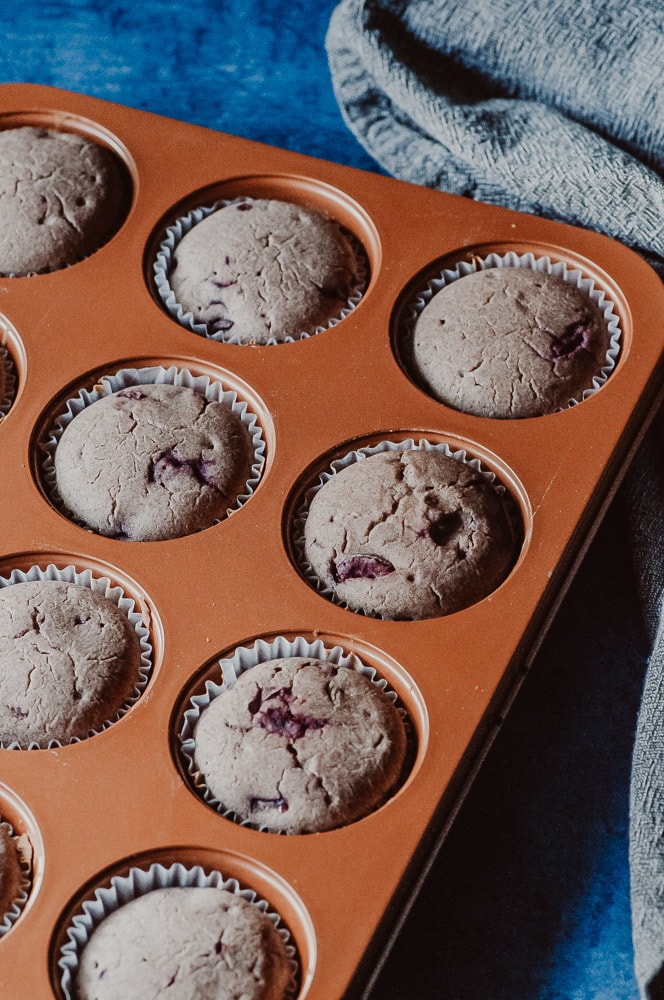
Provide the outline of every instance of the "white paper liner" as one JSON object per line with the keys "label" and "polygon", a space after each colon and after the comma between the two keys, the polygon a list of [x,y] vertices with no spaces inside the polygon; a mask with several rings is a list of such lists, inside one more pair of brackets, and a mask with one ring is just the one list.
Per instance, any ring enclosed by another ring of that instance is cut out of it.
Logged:
{"label": "white paper liner", "polygon": [[13,403],[16,393],[17,380],[15,368],[13,362],[9,353],[5,347],[0,346],[0,364],[4,373],[4,384],[2,393],[0,395],[0,421],[8,413]]}
{"label": "white paper liner", "polygon": [[[169,281],[173,253],[179,241],[197,224],[221,208],[239,202],[251,202],[253,198],[243,197],[230,200],[220,200],[209,206],[202,206],[177,219],[166,231],[166,235],[160,246],[153,265],[155,286],[168,312],[180,325],[201,336],[222,343],[248,346],[245,341],[228,331],[210,331],[207,324],[196,321],[192,312],[187,310],[179,304]],[[290,343],[309,338],[335,326],[353,311],[363,296],[366,287],[368,272],[365,254],[361,245],[351,232],[344,228],[344,233],[353,247],[356,260],[356,282],[347,300],[346,306],[342,308],[337,316],[333,317],[324,325],[317,326],[314,330],[303,331],[293,335],[289,334],[278,337],[270,337],[260,346],[270,346],[282,343]]]}
{"label": "white paper liner", "polygon": [[17,896],[12,902],[8,910],[4,913],[0,913],[0,938],[12,927],[21,914],[29,897],[31,886],[32,852],[28,837],[24,835],[17,836],[12,826],[6,821],[0,820],[0,825],[13,840],[16,844],[20,867],[19,883]]}
{"label": "white paper liner", "polygon": [[[90,530],[88,526],[69,511],[58,492],[55,470],[55,451],[65,429],[82,410],[103,397],[131,386],[146,384],[165,384],[188,388],[198,391],[209,399],[227,406],[241,419],[251,438],[254,458],[245,489],[226,510],[227,515],[243,506],[253,493],[260,479],[264,465],[266,444],[257,417],[233,390],[225,389],[221,382],[204,375],[195,376],[186,368],[154,366],[143,368],[122,369],[114,374],[104,375],[92,389],[82,388],[77,395],[66,402],[66,411],[57,417],[42,446],[42,473],[43,483],[50,499],[58,510],[75,523]],[[210,524],[219,524],[219,518]]]}
{"label": "white paper liner", "polygon": [[613,303],[602,289],[596,287],[594,281],[580,270],[568,268],[564,261],[552,262],[548,256],[537,257],[531,252],[519,255],[513,250],[504,255],[492,253],[485,258],[474,256],[471,261],[461,261],[453,268],[444,270],[429,282],[426,289],[417,294],[404,321],[404,333],[410,342],[417,318],[436,293],[458,279],[477,271],[498,268],[527,268],[561,278],[587,294],[590,299],[600,308],[609,333],[609,344],[604,365],[593,378],[590,386],[581,392],[578,397],[570,398],[565,406],[556,408],[555,412],[572,407],[593,395],[606,381],[615,368],[620,353],[622,336],[619,319]]}
{"label": "white paper liner", "polygon": [[[26,572],[18,569],[13,570],[8,577],[0,576],[0,588],[24,582],[45,581],[57,581],[81,585],[104,596],[124,612],[134,628],[139,641],[140,657],[137,682],[130,696],[122,707],[98,729],[90,730],[86,737],[73,737],[67,745],[78,743],[107,729],[125,715],[143,694],[151,674],[153,653],[149,631],[144,622],[142,615],[137,611],[134,600],[126,596],[122,588],[106,577],[95,577],[90,570],[79,571],[72,565],[60,569],[53,564],[48,564],[45,570],[35,565]],[[0,749],[17,750],[52,749],[62,747],[62,742],[54,740],[31,741],[26,748],[16,740],[6,744],[0,741]]]}
{"label": "white paper liner", "polygon": [[206,681],[205,692],[190,699],[192,707],[185,711],[183,724],[179,735],[181,751],[191,783],[205,802],[226,818],[239,825],[265,832],[274,832],[268,827],[245,820],[229,809],[208,789],[203,774],[197,769],[194,757],[195,749],[194,731],[200,716],[213,700],[233,685],[241,674],[257,665],[274,659],[290,657],[305,657],[328,661],[335,665],[357,670],[383,691],[396,706],[404,725],[408,742],[412,744],[414,736],[406,711],[398,704],[398,695],[388,685],[386,680],[378,677],[376,670],[366,664],[357,656],[344,650],[340,645],[326,646],[321,639],[312,642],[301,636],[290,641],[281,635],[269,642],[259,638],[251,647],[238,647],[232,657],[218,660],[222,682]]}
{"label": "white paper liner", "polygon": [[167,867],[155,862],[148,869],[132,868],[126,876],[113,876],[108,884],[95,889],[94,899],[83,902],[80,912],[75,915],[67,931],[68,940],[62,947],[58,964],[62,971],[61,985],[66,1000],[75,1000],[75,981],[80,955],[95,929],[105,918],[130,901],[155,889],[178,887],[216,888],[226,890],[241,897],[261,911],[272,923],[284,943],[291,967],[291,982],[287,991],[289,997],[295,994],[299,972],[296,950],[289,932],[284,926],[280,918],[254,890],[244,888],[233,878],[227,879],[218,871],[207,872],[200,866],[186,867],[179,862]]}
{"label": "white paper liner", "polygon": [[324,581],[320,579],[307,559],[304,550],[304,531],[310,505],[316,493],[332,478],[339,472],[351,465],[381,452],[392,451],[421,450],[438,452],[462,462],[474,470],[481,473],[494,488],[508,503],[508,512],[512,517],[516,526],[521,524],[516,509],[516,505],[510,502],[510,494],[492,471],[483,466],[479,459],[468,457],[465,449],[452,450],[446,442],[434,443],[422,438],[416,442],[412,437],[401,441],[386,440],[374,445],[352,451],[331,463],[330,468],[321,473],[316,483],[305,492],[303,501],[294,514],[291,538],[297,565],[305,580],[328,600],[357,614],[384,620],[384,616],[364,610],[352,608]]}

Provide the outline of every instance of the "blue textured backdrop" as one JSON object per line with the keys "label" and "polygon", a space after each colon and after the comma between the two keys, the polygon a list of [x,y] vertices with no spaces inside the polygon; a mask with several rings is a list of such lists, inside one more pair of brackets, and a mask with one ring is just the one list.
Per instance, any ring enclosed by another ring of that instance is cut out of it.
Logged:
{"label": "blue textured backdrop", "polygon": [[324,37],[333,3],[327,2],[275,2],[271,0],[218,0],[109,3],[77,0],[66,2],[4,4],[1,19],[0,79],[4,82],[36,82],[62,87],[351,165],[377,169],[345,127],[334,100],[324,52]]}
{"label": "blue textured backdrop", "polygon": [[[629,563],[622,541],[622,512],[618,501],[600,531],[507,722],[456,822],[372,995],[377,1000],[415,996],[431,1000],[637,1000],[633,974],[627,860],[627,818],[630,751],[647,649],[630,588]],[[24,3],[3,9],[0,27],[0,82],[35,82],[58,86],[370,170],[378,169],[344,127],[333,97],[324,51],[324,38],[333,0],[232,0],[199,3],[174,0],[123,3],[74,0],[70,3]]]}

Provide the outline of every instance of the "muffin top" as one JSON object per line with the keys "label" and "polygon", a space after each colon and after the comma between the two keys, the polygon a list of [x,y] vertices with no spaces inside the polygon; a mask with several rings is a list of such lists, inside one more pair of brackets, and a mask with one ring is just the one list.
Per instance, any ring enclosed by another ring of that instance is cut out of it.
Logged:
{"label": "muffin top", "polygon": [[5,915],[19,895],[21,882],[21,866],[16,839],[12,834],[8,825],[0,820],[0,926]]}
{"label": "muffin top", "polygon": [[40,580],[11,585],[0,589],[0,743],[9,744],[16,740],[23,748],[34,742],[45,747],[52,740],[66,743],[75,738],[83,738],[116,715],[129,698],[139,679],[140,645],[136,632],[125,613],[108,598],[83,586],[58,581]]}
{"label": "muffin top", "polygon": [[147,384],[123,389],[100,399],[80,411],[66,427],[55,451],[54,464],[58,492],[68,512],[77,520],[102,535],[135,541],[173,538],[196,532],[225,517],[245,488],[251,472],[253,453],[252,437],[239,416],[229,406],[210,399],[193,389],[163,384]]}
{"label": "muffin top", "polygon": [[351,610],[390,619],[425,619],[445,615],[469,606],[488,595],[507,576],[518,554],[520,541],[508,500],[482,472],[437,450],[414,449],[380,452],[348,466],[329,479],[313,496],[305,522],[303,554],[319,581]]}
{"label": "muffin top", "polygon": [[22,128],[0,130],[0,274],[19,276],[57,270],[79,261],[92,253],[110,239],[124,219],[128,206],[128,183],[119,160],[111,150],[83,136],[71,133],[27,126]]}
{"label": "muffin top", "polygon": [[376,809],[393,789],[401,776],[406,749],[406,736],[402,719],[391,699],[367,677],[353,669],[313,658],[287,657],[264,662],[244,672],[202,711],[194,732],[194,760],[207,787],[224,808],[233,811],[238,818],[272,831],[293,834],[318,832],[347,824]]}
{"label": "muffin top", "polygon": [[208,333],[235,337],[241,344],[264,344],[271,340],[282,341],[287,337],[296,338],[325,326],[340,314],[356,281],[358,263],[352,244],[340,225],[319,212],[292,203],[271,199],[256,199],[230,203],[206,217],[183,236],[174,249],[169,282],[178,303],[184,310],[192,313],[195,321],[206,325]]}
{"label": "muffin top", "polygon": [[581,289],[563,278],[527,268],[502,267],[477,271],[449,283],[433,296],[416,320],[412,336],[410,368],[413,376],[433,398],[463,412],[486,417],[509,418],[531,417],[550,413],[578,399],[604,367],[611,338],[601,308]]}
{"label": "muffin top", "polygon": [[77,974],[76,1000],[160,1000],[164,997],[176,1000],[281,1000],[286,996],[291,976],[290,965],[283,941],[270,919],[256,907],[238,895],[219,888],[172,887],[153,890],[125,903],[101,921],[83,949]]}

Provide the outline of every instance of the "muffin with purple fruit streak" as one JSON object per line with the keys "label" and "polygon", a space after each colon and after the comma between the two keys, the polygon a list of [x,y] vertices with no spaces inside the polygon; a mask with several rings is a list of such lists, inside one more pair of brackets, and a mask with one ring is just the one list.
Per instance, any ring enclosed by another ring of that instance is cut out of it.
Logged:
{"label": "muffin with purple fruit streak", "polygon": [[580,400],[607,365],[611,338],[603,308],[578,284],[559,275],[527,267],[502,266],[475,271],[448,283],[433,295],[415,319],[406,349],[410,374],[432,397],[451,407],[473,415],[498,418],[521,418],[549,414]]}
{"label": "muffin with purple fruit streak", "polygon": [[395,620],[433,619],[466,608],[490,594],[508,575],[519,553],[521,539],[520,524],[508,493],[482,470],[436,446],[378,451],[341,468],[316,490],[308,507],[301,537],[303,571],[328,597],[358,613]]}
{"label": "muffin with purple fruit streak", "polygon": [[193,761],[206,787],[225,810],[234,813],[237,819],[273,832],[302,834],[332,829],[352,822],[378,808],[394,790],[402,777],[407,746],[406,730],[400,713],[386,691],[354,668],[315,658],[294,656],[267,660],[242,673],[233,684],[212,699],[202,711],[194,729]]}
{"label": "muffin with purple fruit streak", "polygon": [[164,292],[174,295],[175,315],[190,316],[194,325],[216,339],[230,339],[239,344],[264,344],[297,339],[327,327],[347,309],[352,294],[363,283],[364,262],[353,240],[340,224],[314,209],[276,199],[244,199],[225,204],[208,214],[176,241],[170,261]]}
{"label": "muffin with purple fruit streak", "polygon": [[248,482],[254,456],[252,438],[241,418],[228,406],[186,386],[150,383],[130,386],[102,397],[80,411],[65,428],[54,453],[55,483],[66,512],[82,524],[103,535],[130,540],[154,540],[174,538],[202,530],[227,515]]}

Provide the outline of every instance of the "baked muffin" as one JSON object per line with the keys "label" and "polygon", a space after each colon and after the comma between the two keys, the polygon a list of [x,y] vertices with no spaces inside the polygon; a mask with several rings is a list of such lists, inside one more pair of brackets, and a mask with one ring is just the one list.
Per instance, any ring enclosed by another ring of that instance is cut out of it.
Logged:
{"label": "baked muffin", "polygon": [[145,384],[126,388],[101,398],[79,412],[66,427],[55,450],[54,465],[57,490],[67,511],[79,522],[103,535],[128,540],[155,540],[179,537],[204,529],[225,516],[248,484],[254,455],[251,437],[241,418],[230,407],[190,388],[165,384]]}
{"label": "baked muffin", "polygon": [[438,450],[409,449],[379,452],[345,467],[325,483],[313,496],[304,527],[303,554],[320,584],[327,588],[338,602],[355,611],[390,619],[426,619],[449,614],[475,603],[493,591],[508,574],[517,557],[520,541],[508,500],[481,471]]}
{"label": "baked muffin", "polygon": [[119,227],[127,213],[129,197],[129,183],[122,164],[111,150],[84,136],[26,125],[20,128],[0,130],[0,274],[19,276],[61,269],[88,256],[109,240]]}
{"label": "baked muffin", "polygon": [[16,838],[12,834],[9,825],[0,819],[0,934],[2,930],[3,919],[18,899],[21,891],[22,871]]}
{"label": "baked muffin", "polygon": [[283,941],[270,919],[257,908],[237,894],[213,887],[170,887],[152,890],[125,903],[103,919],[93,932],[82,953],[76,981],[76,1000],[158,1000],[167,996],[172,1000],[282,1000],[287,994],[291,976],[290,964]]}
{"label": "baked muffin", "polygon": [[0,422],[9,411],[13,403],[15,397],[17,381],[16,370],[13,360],[8,350],[4,347],[0,345]]}
{"label": "baked muffin", "polygon": [[431,396],[450,407],[478,416],[504,418],[531,417],[550,413],[579,400],[605,365],[611,338],[602,310],[585,291],[561,277],[527,268],[500,267],[477,271],[453,281],[434,294],[415,321],[412,337],[410,366],[413,377]]}
{"label": "baked muffin", "polygon": [[109,599],[85,586],[58,581],[39,580],[14,584],[0,589],[0,743],[7,745],[16,742],[25,749],[32,743],[45,747],[52,741],[67,743],[76,738],[83,738],[116,716],[138,684],[141,653],[139,639],[126,614]]}
{"label": "baked muffin", "polygon": [[332,829],[352,822],[377,808],[395,788],[401,776],[406,752],[406,735],[401,715],[386,693],[363,674],[351,668],[308,657],[284,657],[263,662],[247,670],[203,709],[194,731],[194,762],[211,794],[239,819],[276,833],[302,834]]}
{"label": "baked muffin", "polygon": [[193,315],[194,321],[205,325],[209,334],[221,333],[236,338],[241,344],[264,344],[271,340],[297,339],[304,333],[313,333],[340,315],[357,280],[358,262],[354,248],[341,226],[319,212],[291,203],[273,199],[248,199],[224,205],[191,228],[175,246],[168,280],[178,305]]}

